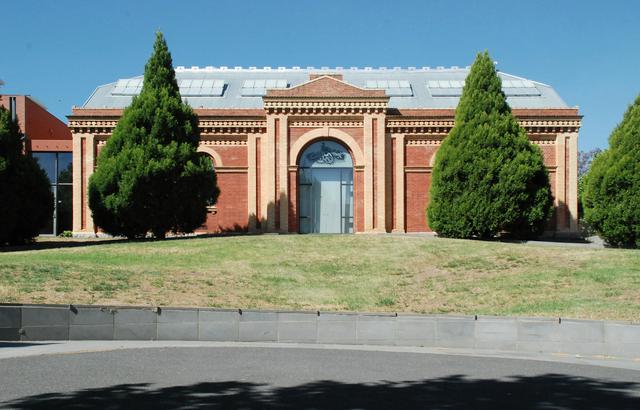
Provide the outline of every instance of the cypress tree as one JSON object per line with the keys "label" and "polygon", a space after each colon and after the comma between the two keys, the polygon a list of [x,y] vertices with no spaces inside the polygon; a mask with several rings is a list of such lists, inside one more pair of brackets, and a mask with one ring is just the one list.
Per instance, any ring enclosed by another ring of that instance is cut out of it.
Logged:
{"label": "cypress tree", "polygon": [[89,203],[96,225],[109,234],[131,238],[144,237],[150,232],[157,238],[163,238],[167,232],[192,232],[206,220],[207,204],[215,202],[219,193],[214,170],[210,160],[197,152],[200,137],[197,116],[190,107],[182,102],[173,67],[172,58],[163,35],[157,32],[153,53],[145,67],[142,91],[125,110],[113,133],[98,158],[96,170],[90,179],[88,189]]}
{"label": "cypress tree", "polygon": [[0,105],[0,245],[10,244],[14,245],[30,242],[39,232],[53,214],[54,200],[49,181],[45,173],[39,166],[36,160],[30,156],[23,154],[24,144],[17,122],[12,120],[10,112]]}
{"label": "cypress tree", "polygon": [[609,148],[595,157],[587,174],[583,198],[585,220],[609,245],[624,247],[640,247],[640,95],[633,104],[627,109],[622,121],[614,130],[609,139]]}
{"label": "cypress tree", "polygon": [[455,114],[455,125],[437,152],[432,178],[427,216],[430,227],[442,237],[471,238],[488,238],[505,234],[515,237],[530,237],[541,233],[552,210],[552,199],[547,172],[539,148],[531,143],[513,115],[501,87],[501,81],[487,51],[478,55],[466,79],[462,95]]}

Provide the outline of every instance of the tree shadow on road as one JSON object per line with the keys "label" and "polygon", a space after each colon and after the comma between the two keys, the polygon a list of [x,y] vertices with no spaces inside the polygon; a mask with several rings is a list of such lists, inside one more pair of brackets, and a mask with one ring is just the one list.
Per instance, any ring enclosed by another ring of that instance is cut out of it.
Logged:
{"label": "tree shadow on road", "polygon": [[608,381],[557,374],[548,374],[539,376],[516,376],[506,379],[470,379],[460,375],[428,380],[398,382],[348,383],[333,381],[320,381],[289,387],[276,387],[263,384],[231,381],[223,382],[205,382],[192,385],[156,388],[149,384],[127,384],[62,393],[45,394],[22,398],[6,403],[3,408],[32,409],[69,409],[126,408],[199,409],[203,408],[224,409],[240,408],[245,409],[273,408],[280,409],[511,409],[580,409],[584,408],[611,409],[640,409],[640,383]]}

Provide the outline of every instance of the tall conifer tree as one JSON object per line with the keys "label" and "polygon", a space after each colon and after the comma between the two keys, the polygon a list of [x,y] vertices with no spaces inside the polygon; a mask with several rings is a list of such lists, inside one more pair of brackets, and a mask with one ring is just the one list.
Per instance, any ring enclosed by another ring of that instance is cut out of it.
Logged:
{"label": "tall conifer tree", "polygon": [[89,182],[89,201],[95,224],[108,233],[131,238],[146,236],[149,231],[157,238],[163,238],[167,232],[192,232],[206,220],[206,206],[217,199],[218,193],[214,169],[209,159],[197,153],[199,141],[198,117],[189,106],[182,102],[173,67],[172,59],[163,35],[157,32],[153,53],[145,67],[142,91],[125,110],[113,133],[98,158],[98,167]]}
{"label": "tall conifer tree", "polygon": [[466,79],[462,95],[456,111],[455,125],[437,152],[430,191],[430,200],[427,211],[429,226],[441,236],[463,238],[491,238],[501,233],[517,237],[526,237],[541,233],[552,210],[552,199],[547,172],[539,148],[530,143],[525,133],[512,114],[501,88],[501,81],[487,51],[478,55]]}
{"label": "tall conifer tree", "polygon": [[586,181],[583,197],[585,220],[605,241],[614,246],[635,247],[640,247],[640,95],[627,110],[622,121],[613,131],[609,140],[609,148],[596,156],[586,177]]}
{"label": "tall conifer tree", "polygon": [[34,158],[23,153],[24,147],[23,136],[19,129],[17,122],[12,119],[10,112],[0,105],[0,245],[11,244],[21,244],[31,241],[53,215],[54,199],[49,180]]}

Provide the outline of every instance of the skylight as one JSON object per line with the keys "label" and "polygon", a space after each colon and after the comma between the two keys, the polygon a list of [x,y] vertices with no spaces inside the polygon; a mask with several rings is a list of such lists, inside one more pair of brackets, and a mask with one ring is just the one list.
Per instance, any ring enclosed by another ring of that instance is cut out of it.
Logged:
{"label": "skylight", "polygon": [[181,96],[186,97],[222,96],[226,85],[224,80],[204,79],[183,79],[178,81]]}
{"label": "skylight", "polygon": [[142,87],[142,78],[135,78],[133,79],[121,79],[117,81],[116,86],[112,91],[111,94],[116,95],[135,95],[139,94]]}
{"label": "skylight", "polygon": [[288,82],[284,79],[254,79],[250,80],[245,80],[242,87],[241,94],[243,96],[265,96],[267,89],[272,89],[277,88],[282,89],[288,87]]}
{"label": "skylight", "polygon": [[[460,97],[465,83],[465,80],[431,80],[427,82],[427,88],[432,97]],[[541,94],[539,90],[534,83],[528,80],[502,80],[502,87],[503,91],[507,97],[518,96],[540,96]]]}
{"label": "skylight", "polygon": [[[178,80],[179,90],[182,97],[199,97],[222,96],[226,84],[224,80],[202,79],[184,79]],[[139,94],[142,88],[143,78],[135,78],[133,79],[124,79],[118,80],[115,87],[111,92],[112,95],[134,96]]]}
{"label": "skylight", "polygon": [[367,80],[365,84],[365,88],[372,89],[384,89],[387,96],[413,96],[413,91],[410,82],[405,80]]}

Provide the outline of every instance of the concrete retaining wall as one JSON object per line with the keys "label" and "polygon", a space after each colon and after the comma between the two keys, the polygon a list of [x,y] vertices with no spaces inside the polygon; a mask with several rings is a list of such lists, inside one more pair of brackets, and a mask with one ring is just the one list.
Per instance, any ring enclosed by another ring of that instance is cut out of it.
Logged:
{"label": "concrete retaining wall", "polygon": [[170,340],[313,343],[332,344],[367,344],[481,349],[611,356],[617,357],[640,358],[640,324],[617,322],[528,318],[381,314],[229,310],[216,309],[76,306],[62,305],[6,305],[0,305],[0,340],[13,341],[76,340]]}

